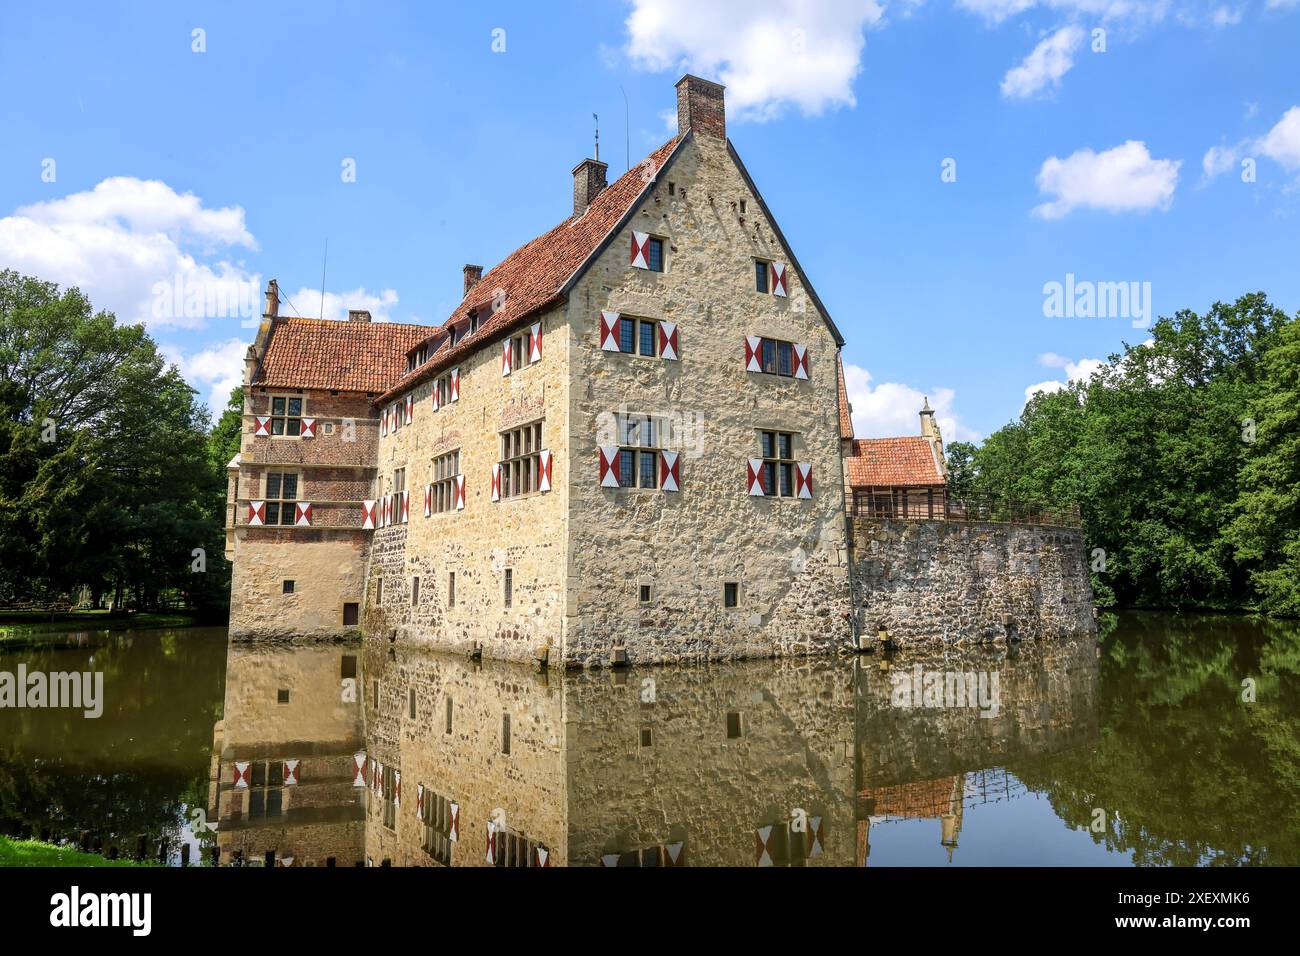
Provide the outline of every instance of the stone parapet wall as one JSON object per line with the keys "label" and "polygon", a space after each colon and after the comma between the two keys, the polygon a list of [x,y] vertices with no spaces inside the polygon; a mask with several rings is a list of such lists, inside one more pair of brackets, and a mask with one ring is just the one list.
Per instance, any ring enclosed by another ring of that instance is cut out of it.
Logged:
{"label": "stone parapet wall", "polygon": [[854,608],[862,633],[870,636],[882,629],[899,645],[985,643],[1019,639],[1095,633],[1096,626],[1082,530],[1034,525],[855,519],[853,532]]}

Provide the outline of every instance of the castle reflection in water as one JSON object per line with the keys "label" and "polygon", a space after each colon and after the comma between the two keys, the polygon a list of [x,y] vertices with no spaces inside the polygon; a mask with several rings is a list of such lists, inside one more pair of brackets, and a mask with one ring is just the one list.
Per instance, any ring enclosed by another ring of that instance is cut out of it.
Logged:
{"label": "castle reflection in water", "polygon": [[[1036,643],[937,658],[852,659],[564,673],[449,657],[378,643],[360,647],[229,646],[224,717],[215,726],[208,815],[216,824],[214,858],[222,865],[327,866],[800,866],[868,864],[874,835],[907,819],[933,821],[933,846],[937,854],[959,854],[965,813],[980,803],[1017,800],[1026,790],[1003,766],[1095,743],[1098,663],[1095,638]],[[996,676],[996,710],[952,699],[952,685],[975,673]],[[935,693],[904,694],[923,671],[938,678]]]}

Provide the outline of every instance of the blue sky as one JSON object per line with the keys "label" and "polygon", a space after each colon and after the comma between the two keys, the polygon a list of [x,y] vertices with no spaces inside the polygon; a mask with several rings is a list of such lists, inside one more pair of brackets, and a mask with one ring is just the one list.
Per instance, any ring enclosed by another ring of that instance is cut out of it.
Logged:
{"label": "blue sky", "polygon": [[949,439],[983,437],[1020,413],[1028,387],[1087,374],[1097,359],[1147,335],[1130,316],[1060,318],[1043,314],[1047,282],[1147,282],[1155,315],[1263,289],[1288,312],[1300,308],[1300,0],[904,0],[889,2],[635,0],[626,2],[472,5],[169,3],[23,5],[7,12],[1,35],[0,265],[80,287],[124,320],[142,320],[209,402],[238,380],[242,346],[253,334],[233,304],[186,316],[182,298],[193,290],[247,290],[276,276],[299,314],[316,314],[327,240],[326,315],[359,305],[389,320],[440,322],[460,298],[462,263],[492,264],[569,213],[572,165],[591,152],[593,112],[600,114],[602,157],[621,173],[627,137],[633,162],[669,137],[675,80],[687,69],[727,83],[729,134],[842,332],[859,435],[914,433],[920,394],[931,396]]}

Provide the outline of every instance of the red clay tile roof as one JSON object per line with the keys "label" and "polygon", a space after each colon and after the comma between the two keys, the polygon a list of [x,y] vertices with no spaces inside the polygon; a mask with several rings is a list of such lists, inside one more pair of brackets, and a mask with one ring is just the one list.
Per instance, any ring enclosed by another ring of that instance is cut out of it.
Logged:
{"label": "red clay tile roof", "polygon": [[481,278],[440,329],[465,320],[473,308],[493,299],[497,289],[502,290],[501,307],[474,333],[450,348],[445,348],[419,369],[390,381],[387,392],[376,400],[382,402],[424,380],[428,379],[542,309],[562,300],[562,289],[573,274],[601,244],[664,165],[680,141],[674,137],[599,193],[582,216],[574,216],[517,249]]}
{"label": "red clay tile roof", "polygon": [[841,439],[853,439],[854,434],[851,416],[851,408],[848,400],[842,358],[837,351],[836,361],[838,389],[838,403],[840,435]]}
{"label": "red clay tile roof", "polygon": [[929,441],[922,436],[854,440],[853,455],[847,459],[848,480],[851,487],[912,486],[939,485],[946,483],[938,469]]}
{"label": "red clay tile roof", "polygon": [[286,388],[311,388],[358,392],[380,392],[405,371],[407,351],[430,336],[434,329],[428,326],[387,322],[355,322],[278,316],[273,322],[264,356],[254,380],[257,385]]}

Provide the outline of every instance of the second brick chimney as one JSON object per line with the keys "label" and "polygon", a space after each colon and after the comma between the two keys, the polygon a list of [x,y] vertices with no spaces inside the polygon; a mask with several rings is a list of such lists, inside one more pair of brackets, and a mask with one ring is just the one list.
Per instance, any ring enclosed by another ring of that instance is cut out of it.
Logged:
{"label": "second brick chimney", "polygon": [[467,296],[480,280],[483,273],[483,266],[472,264],[465,264],[463,268],[464,282],[463,291],[463,295]]}
{"label": "second brick chimney", "polygon": [[687,73],[676,85],[677,98],[678,136],[685,136],[688,131],[693,130],[697,136],[706,136],[726,139],[724,96],[724,86]]}
{"label": "second brick chimney", "polygon": [[596,197],[607,185],[607,164],[597,159],[585,159],[573,169],[573,212],[575,216],[582,214]]}

